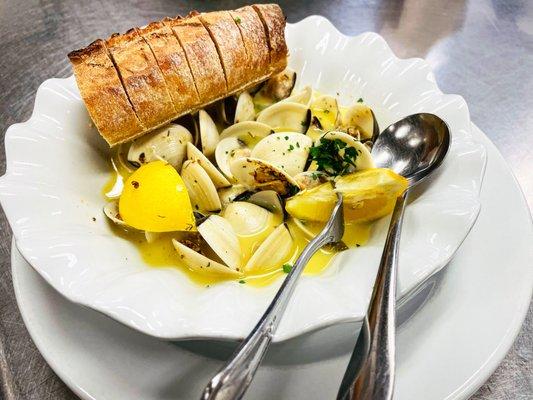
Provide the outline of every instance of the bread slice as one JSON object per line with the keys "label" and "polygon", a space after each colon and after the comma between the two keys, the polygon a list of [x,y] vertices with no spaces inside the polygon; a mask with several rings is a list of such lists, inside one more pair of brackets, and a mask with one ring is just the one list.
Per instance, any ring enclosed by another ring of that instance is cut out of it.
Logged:
{"label": "bread slice", "polygon": [[139,135],[146,129],[138,119],[124,90],[118,74],[110,58],[104,40],[98,39],[85,48],[68,53],[68,57],[72,64],[77,84],[90,116],[98,130],[110,145],[118,143]]}
{"label": "bread slice", "polygon": [[127,94],[140,121],[147,127],[157,127],[173,119],[176,112],[160,69],[148,45],[134,28],[123,34],[115,34],[106,41],[112,59],[118,71]]}
{"label": "bread slice", "polygon": [[200,103],[200,99],[184,52],[179,42],[173,33],[171,29],[161,21],[151,23],[145,27],[138,30],[139,34],[145,39],[153,53],[165,80],[168,90],[176,111],[186,110]]}
{"label": "bread slice", "polygon": [[185,53],[202,103],[208,103],[215,99],[219,98],[228,92],[223,68],[216,48],[208,32],[197,15],[190,15],[189,17],[183,18],[165,19],[164,23],[170,26],[180,43]]}
{"label": "bread slice", "polygon": [[243,84],[255,79],[249,67],[248,58],[239,28],[229,12],[225,11],[218,12],[203,13],[198,16],[209,33],[217,49],[225,74],[228,90],[229,91],[240,88]]}
{"label": "bread slice", "polygon": [[287,63],[288,50],[285,42],[284,33],[286,23],[285,18],[281,9],[278,4],[254,4],[253,7],[259,16],[263,24],[269,44],[270,60],[270,65],[273,70],[282,70],[286,67]]}
{"label": "bread slice", "polygon": [[229,12],[240,30],[248,58],[248,69],[256,76],[261,76],[270,70],[270,62],[269,47],[263,25],[258,15],[251,6],[246,6]]}

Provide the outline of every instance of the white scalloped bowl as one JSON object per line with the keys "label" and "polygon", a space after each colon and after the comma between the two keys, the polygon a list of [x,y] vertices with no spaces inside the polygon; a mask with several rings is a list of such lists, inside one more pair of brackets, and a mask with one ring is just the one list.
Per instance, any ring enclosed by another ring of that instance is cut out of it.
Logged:
{"label": "white scalloped bowl", "polygon": [[[6,134],[7,173],[0,181],[0,199],[21,252],[33,267],[58,291],[71,301],[88,306],[146,334],[165,339],[209,338],[214,339],[239,339],[247,334],[264,310],[279,286],[280,280],[267,288],[256,288],[230,281],[207,288],[194,284],[180,270],[173,268],[152,268],[144,265],[134,245],[113,235],[102,213],[103,199],[100,192],[109,175],[107,146],[92,127],[74,80],[70,78],[46,80],[38,89],[33,114],[27,122],[11,126]],[[471,138],[468,108],[462,97],[443,94],[438,88],[427,63],[420,59],[398,60],[380,35],[367,33],[354,37],[343,36],[326,18],[313,16],[287,27],[291,66],[298,72],[299,84],[310,84],[324,93],[339,94],[342,104],[348,104],[361,97],[372,107],[382,128],[406,115],[421,112],[434,112],[448,123],[453,137],[450,151],[440,171],[417,194],[407,208],[401,248],[399,279],[400,296],[407,294],[446,264],[460,245],[473,225],[480,209],[479,194],[485,163],[485,149]],[[321,276],[303,276],[275,337],[277,342],[336,323],[361,320],[368,304],[388,221],[384,219],[378,222],[368,245],[341,253]]]}

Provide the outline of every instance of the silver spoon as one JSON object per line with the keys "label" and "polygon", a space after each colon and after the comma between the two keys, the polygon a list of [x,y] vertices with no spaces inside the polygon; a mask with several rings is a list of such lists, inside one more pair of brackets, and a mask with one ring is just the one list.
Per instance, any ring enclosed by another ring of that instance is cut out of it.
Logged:
{"label": "silver spoon", "polygon": [[395,373],[395,313],[398,252],[404,211],[409,190],[424,179],[441,165],[450,145],[450,133],[447,125],[442,119],[432,114],[422,113],[409,116],[389,126],[377,137],[372,149],[372,157],[377,167],[389,168],[408,179],[409,186],[405,193],[398,198],[392,215],[387,236],[368,311],[338,393],[337,400],[390,400],[393,394]]}
{"label": "silver spoon", "polygon": [[225,366],[212,379],[204,390],[201,400],[228,400],[241,399],[247,389],[267,350],[293,292],[299,277],[312,255],[322,247],[327,244],[340,242],[344,232],[343,203],[342,197],[338,194],[338,200],[326,225],[319,235],[309,242],[300,255],[269,306],[250,334],[242,343]]}

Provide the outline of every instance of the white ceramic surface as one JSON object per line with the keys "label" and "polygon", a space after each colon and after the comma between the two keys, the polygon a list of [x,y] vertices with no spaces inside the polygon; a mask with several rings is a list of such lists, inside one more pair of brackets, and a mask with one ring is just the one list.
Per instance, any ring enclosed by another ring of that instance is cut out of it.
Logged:
{"label": "white ceramic surface", "polygon": [[[131,244],[113,235],[101,211],[103,201],[100,190],[108,178],[107,149],[92,127],[72,77],[67,79],[52,79],[44,82],[38,90],[33,114],[29,121],[11,126],[6,135],[7,173],[0,181],[0,198],[21,253],[48,282],[68,299],[89,306],[149,335],[170,339],[203,338],[235,339],[244,337],[264,310],[280,283],[259,289],[230,282],[206,288],[193,284],[179,269],[147,268]],[[398,60],[378,34],[368,33],[352,38],[342,35],[323,17],[311,17],[287,27],[287,38],[291,54],[290,63],[299,73],[299,84],[310,84],[325,93],[338,94],[346,105],[361,97],[372,106],[382,127],[406,115],[417,112],[432,112],[442,117],[450,126],[453,138],[448,157],[429,187],[422,188],[407,209],[402,243],[399,279],[400,295],[404,295],[447,263],[469,232],[479,212],[479,192],[485,164],[485,149],[471,137],[468,109],[462,97],[443,94],[438,88],[427,63],[420,59]],[[317,277],[302,277],[274,340],[280,341],[335,323],[361,319],[365,313],[382,247],[387,221],[377,223],[369,245],[342,253],[325,273]]]}
{"label": "white ceramic surface", "polygon": [[[440,273],[436,290],[425,306],[399,328],[397,340],[398,364],[395,400],[465,400],[487,379],[504,357],[514,340],[526,313],[533,289],[532,249],[533,229],[528,209],[517,185],[501,157],[486,138],[487,145],[489,160],[481,198],[483,206],[478,222],[448,267]],[[68,302],[46,284],[13,247],[12,256],[13,279],[19,307],[27,327],[36,345],[57,374],[84,400],[162,400],[197,399],[204,385],[221,365],[206,342],[179,347],[139,334],[99,314]],[[354,341],[353,336],[339,341],[330,330],[328,335],[310,334],[272,346],[246,397],[256,400],[286,399],[319,400],[334,398]],[[505,193],[507,208],[501,208],[501,193]],[[475,138],[481,138],[481,132],[474,130]]]}

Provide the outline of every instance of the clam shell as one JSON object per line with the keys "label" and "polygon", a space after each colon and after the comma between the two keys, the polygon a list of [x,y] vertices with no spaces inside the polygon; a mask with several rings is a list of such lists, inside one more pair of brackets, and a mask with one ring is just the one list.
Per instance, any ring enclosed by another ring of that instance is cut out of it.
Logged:
{"label": "clam shell", "polygon": [[282,200],[279,194],[272,190],[265,190],[254,193],[246,200],[249,202],[264,208],[274,214],[280,216],[283,220],[284,210]]}
{"label": "clam shell", "polygon": [[374,162],[373,162],[371,154],[368,149],[365,145],[348,134],[343,132],[335,131],[330,131],[323,136],[323,138],[332,140],[337,139],[342,141],[348,145],[346,146],[354,147],[357,151],[358,155],[355,161],[356,167],[354,171],[371,168],[375,168]]}
{"label": "clam shell", "polygon": [[356,103],[348,108],[342,116],[341,126],[343,130],[350,130],[350,129],[359,131],[361,140],[370,139],[373,137],[374,125],[374,115],[370,107],[363,103]]}
{"label": "clam shell", "polygon": [[313,117],[317,117],[321,129],[325,131],[329,131],[335,129],[339,125],[340,121],[340,115],[338,103],[336,98],[332,96],[328,95],[322,95],[315,99],[310,106]]}
{"label": "clam shell", "polygon": [[236,106],[234,119],[233,123],[237,123],[245,121],[251,121],[255,120],[255,107],[252,96],[248,92],[244,91],[239,95]]}
{"label": "clam shell", "polygon": [[293,244],[293,240],[291,235],[285,224],[281,224],[264,240],[245,265],[244,270],[247,271],[251,271],[259,269],[264,270],[272,269],[277,267],[281,267],[288,258],[290,254]]}
{"label": "clam shell", "polygon": [[305,171],[293,176],[298,185],[301,190],[310,189],[319,185],[326,182],[328,179],[328,175],[321,171]]}
{"label": "clam shell", "polygon": [[264,208],[250,202],[236,201],[227,205],[222,214],[223,217],[230,223],[234,230],[239,235],[251,235],[261,231],[268,227],[273,217],[273,214]]}
{"label": "clam shell", "polygon": [[221,203],[215,186],[207,173],[196,160],[188,160],[184,162],[181,172],[181,176],[184,182],[190,197],[191,202],[195,209],[214,212],[221,210]]}
{"label": "clam shell", "polygon": [[230,126],[221,132],[219,139],[221,140],[228,137],[236,137],[245,140],[247,137],[252,138],[262,138],[274,132],[270,126],[256,121],[243,121]]}
{"label": "clam shell", "polygon": [[160,160],[164,160],[179,170],[185,157],[186,151],[186,144],[192,141],[192,134],[184,127],[177,124],[169,124],[143,136],[133,141],[130,146],[127,157],[129,162],[137,166],[153,161]]}
{"label": "clam shell", "polygon": [[282,170],[265,161],[248,157],[244,157],[232,161],[230,164],[230,169],[233,175],[238,182],[246,187],[267,190],[273,190],[283,196],[293,194],[298,188],[297,184],[292,177]]}
{"label": "clam shell", "polygon": [[198,231],[209,246],[224,263],[233,270],[239,270],[242,263],[242,255],[239,240],[230,222],[221,216],[215,215],[210,215],[202,224],[197,227]]}
{"label": "clam shell", "polygon": [[215,159],[217,164],[220,169],[229,180],[234,180],[233,174],[231,173],[230,166],[231,161],[236,158],[245,157],[250,155],[251,151],[244,143],[236,137],[231,136],[223,139],[219,142],[215,151]]}
{"label": "clam shell", "polygon": [[279,101],[286,98],[290,96],[295,85],[297,76],[296,72],[291,69],[287,68],[279,74],[273,76],[264,84],[259,92],[263,97],[269,98],[273,101]]}
{"label": "clam shell", "polygon": [[311,101],[313,91],[311,87],[312,86],[306,86],[299,91],[290,95],[290,96],[285,99],[281,100],[280,103],[283,102],[288,102],[299,103],[304,105],[309,106],[309,105]]}
{"label": "clam shell", "polygon": [[202,152],[207,158],[214,154],[217,145],[219,141],[219,133],[215,123],[209,114],[204,110],[200,110],[198,115],[200,136],[201,142]]}
{"label": "clam shell", "polygon": [[293,176],[303,171],[305,167],[309,154],[309,150],[313,144],[312,139],[308,136],[301,133],[289,132],[280,132],[268,136],[264,138],[255,146],[249,157],[260,159],[266,161],[275,166],[283,170],[288,174]]}
{"label": "clam shell", "polygon": [[118,225],[123,226],[127,226],[127,224],[122,220],[120,216],[118,204],[118,200],[114,200],[114,201],[109,202],[104,205],[103,210],[104,214],[113,222]]}
{"label": "clam shell", "polygon": [[214,184],[216,188],[219,188],[231,186],[231,184],[226,178],[211,162],[204,154],[191,143],[187,143],[187,158],[190,160],[196,160],[204,169],[211,179]]}
{"label": "clam shell", "polygon": [[210,274],[216,274],[237,277],[242,275],[240,272],[207,257],[197,252],[176,240],[174,238],[172,242],[180,258],[187,267],[194,271],[205,273],[206,272]]}
{"label": "clam shell", "polygon": [[279,102],[268,107],[259,113],[257,117],[257,122],[260,122],[270,126],[276,131],[284,131],[304,133],[306,132],[309,126],[311,118],[311,112],[307,106],[299,103],[287,102]]}

